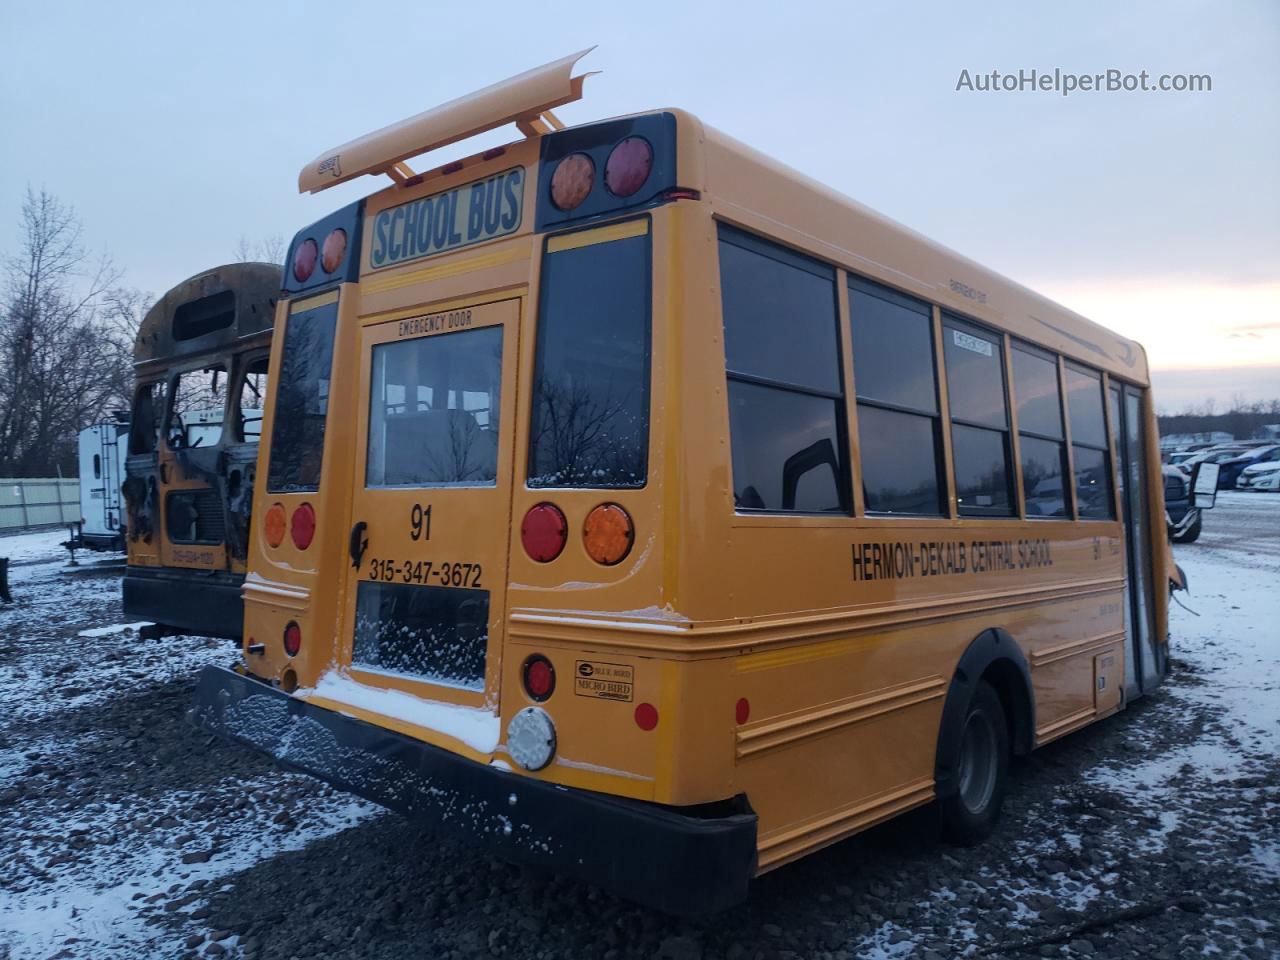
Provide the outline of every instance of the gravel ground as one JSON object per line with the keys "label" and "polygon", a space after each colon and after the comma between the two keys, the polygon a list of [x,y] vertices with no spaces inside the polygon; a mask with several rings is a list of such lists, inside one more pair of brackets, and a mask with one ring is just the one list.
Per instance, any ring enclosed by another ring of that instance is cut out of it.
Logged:
{"label": "gravel ground", "polygon": [[88,562],[69,574],[56,550],[61,533],[0,539],[0,556],[15,556],[11,578],[17,604],[0,612],[0,960],[24,958],[478,958],[730,960],[993,957],[1280,957],[1280,727],[1280,496],[1228,494],[1220,498],[1199,543],[1176,548],[1191,581],[1190,611],[1173,609],[1175,671],[1164,688],[1122,714],[1038,752],[1014,771],[1003,823],[991,842],[969,850],[940,845],[929,810],[916,812],[760,879],[747,905],[698,923],[679,922],[554,876],[510,867],[304,777],[278,771],[249,752],[194,733],[183,718],[197,668],[235,656],[227,643],[198,637],[142,644],[120,615],[118,569]]}

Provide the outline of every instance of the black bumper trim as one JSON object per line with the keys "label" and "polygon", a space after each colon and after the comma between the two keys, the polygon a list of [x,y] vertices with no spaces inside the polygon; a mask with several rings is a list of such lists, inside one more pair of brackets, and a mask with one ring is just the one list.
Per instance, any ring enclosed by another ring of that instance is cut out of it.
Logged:
{"label": "black bumper trim", "polygon": [[216,579],[198,571],[186,576],[166,572],[155,573],[131,566],[124,575],[122,587],[122,606],[126,615],[148,620],[170,628],[175,632],[240,640],[243,632],[243,603],[241,595],[242,578],[231,574],[219,574]]}
{"label": "black bumper trim", "polygon": [[676,915],[699,916],[743,902],[757,864],[757,819],[742,796],[736,801],[738,812],[716,817],[695,817],[674,808],[552,784],[479,763],[399,733],[310,704],[256,680],[220,667],[208,666],[200,674],[192,716],[197,726],[264,751],[282,764],[445,831],[483,843],[502,859],[542,865],[600,886],[617,895]]}

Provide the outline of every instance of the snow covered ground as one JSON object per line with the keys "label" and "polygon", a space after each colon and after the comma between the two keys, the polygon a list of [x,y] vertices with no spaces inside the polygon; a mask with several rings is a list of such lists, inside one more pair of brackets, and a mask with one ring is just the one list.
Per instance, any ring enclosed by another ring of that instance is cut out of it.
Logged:
{"label": "snow covered ground", "polygon": [[191,637],[144,644],[120,610],[118,572],[90,565],[68,572],[61,530],[0,539],[0,556],[17,557],[10,578],[18,604],[0,611],[0,960],[232,957],[510,957],[699,960],[836,960],[972,956],[1223,957],[1270,958],[1280,954],[1280,496],[1228,493],[1207,518],[1200,542],[1174,548],[1192,589],[1171,615],[1174,669],[1165,687],[1121,714],[1039,751],[1014,774],[1002,827],[990,842],[972,849],[938,847],[927,811],[900,819],[761,879],[747,906],[695,925],[677,922],[560,878],[525,874],[301,776],[278,771],[249,751],[194,733],[183,717],[198,667],[234,656],[227,641]]}

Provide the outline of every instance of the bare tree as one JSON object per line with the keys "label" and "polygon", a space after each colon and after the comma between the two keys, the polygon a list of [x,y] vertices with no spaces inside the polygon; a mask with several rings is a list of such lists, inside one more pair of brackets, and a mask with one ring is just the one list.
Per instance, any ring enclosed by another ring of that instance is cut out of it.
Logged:
{"label": "bare tree", "polygon": [[242,234],[236,247],[236,262],[260,262],[283,265],[286,246],[283,236],[274,232],[255,242],[251,242],[246,235]]}
{"label": "bare tree", "polygon": [[29,188],[22,208],[18,252],[4,260],[0,278],[3,300],[0,304],[0,475],[25,476],[48,474],[62,466],[73,472],[78,430],[102,417],[122,388],[121,350],[129,360],[129,335],[106,322],[111,291],[117,288],[120,275],[106,255],[92,262],[83,248],[81,225],[73,210],[44,189],[37,193]]}

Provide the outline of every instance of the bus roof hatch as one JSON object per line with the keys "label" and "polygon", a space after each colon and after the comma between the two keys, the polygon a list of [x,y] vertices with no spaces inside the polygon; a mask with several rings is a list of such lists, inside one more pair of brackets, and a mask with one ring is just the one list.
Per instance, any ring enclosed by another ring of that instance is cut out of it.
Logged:
{"label": "bus roof hatch", "polygon": [[298,191],[314,193],[360,176],[385,173],[400,184],[416,175],[404,162],[412,157],[513,122],[528,137],[562,126],[550,112],[552,108],[581,99],[584,80],[593,73],[570,77],[574,64],[595,48],[591,47],[502,81],[366,135],[325,152],[301,170]]}

